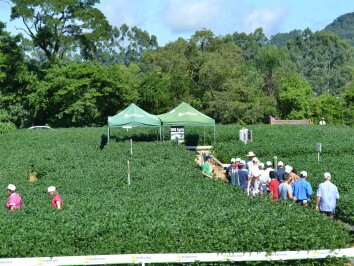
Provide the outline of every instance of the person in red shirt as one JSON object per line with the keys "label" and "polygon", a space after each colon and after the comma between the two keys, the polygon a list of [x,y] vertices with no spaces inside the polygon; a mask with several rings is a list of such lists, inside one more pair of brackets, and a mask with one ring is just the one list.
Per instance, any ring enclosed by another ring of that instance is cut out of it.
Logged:
{"label": "person in red shirt", "polygon": [[279,199],[278,192],[279,183],[277,179],[276,174],[274,171],[270,171],[269,174],[271,180],[269,184],[269,188],[268,189],[271,196],[273,200],[273,201],[277,201]]}
{"label": "person in red shirt", "polygon": [[61,210],[63,206],[63,204],[62,199],[54,186],[50,186],[49,188],[48,186],[48,192],[53,198],[51,204],[52,207],[56,207],[59,210]]}

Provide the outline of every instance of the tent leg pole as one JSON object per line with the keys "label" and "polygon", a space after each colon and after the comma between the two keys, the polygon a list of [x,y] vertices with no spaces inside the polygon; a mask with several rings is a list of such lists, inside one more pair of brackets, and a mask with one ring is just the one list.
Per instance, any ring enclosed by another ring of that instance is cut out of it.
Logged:
{"label": "tent leg pole", "polygon": [[214,124],[214,142],[215,144],[216,132],[216,128]]}
{"label": "tent leg pole", "polygon": [[205,126],[204,128],[204,147],[205,145]]}
{"label": "tent leg pole", "polygon": [[107,145],[109,143],[110,137],[110,128],[108,128],[108,132]]}

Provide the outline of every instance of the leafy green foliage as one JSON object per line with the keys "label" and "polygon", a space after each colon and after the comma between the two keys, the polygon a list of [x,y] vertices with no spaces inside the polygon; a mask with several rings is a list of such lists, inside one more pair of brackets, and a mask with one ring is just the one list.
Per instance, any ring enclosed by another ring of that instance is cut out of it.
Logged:
{"label": "leafy green foliage", "polygon": [[331,32],[337,35],[342,39],[347,40],[353,47],[354,45],[354,33],[353,35],[354,29],[354,12],[350,13],[348,13],[338,17],[331,23],[325,27],[324,31],[329,32]]}
{"label": "leafy green foliage", "polygon": [[[253,142],[246,144],[238,140],[238,132],[241,126],[219,126],[217,129],[217,143],[213,145],[214,155],[223,162],[227,163],[232,158],[238,157],[245,158],[248,151],[254,151],[261,161],[272,161],[274,155],[279,160],[296,168],[299,172],[303,170],[307,171],[309,175],[309,180],[313,188],[317,188],[318,184],[323,181],[323,173],[330,172],[333,176],[332,180],[338,187],[341,198],[338,202],[338,214],[340,219],[354,224],[353,215],[353,204],[351,199],[354,195],[353,192],[354,183],[352,167],[352,159],[354,155],[353,129],[345,126],[295,125],[257,125],[246,127],[253,131]],[[319,163],[317,160],[316,143],[322,143],[322,150]]]}
{"label": "leafy green foliage", "polygon": [[[143,142],[133,142],[133,156],[130,155],[130,143],[115,140],[127,135],[125,130],[115,131],[115,138],[102,150],[98,147],[108,128],[59,129],[53,130],[17,130],[2,136],[0,144],[3,166],[0,170],[1,184],[14,183],[27,206],[12,213],[0,208],[1,217],[0,226],[8,229],[3,232],[0,244],[0,257],[56,256],[67,255],[196,252],[233,252],[318,249],[332,249],[346,247],[349,240],[347,231],[337,224],[312,210],[281,202],[275,203],[265,198],[250,198],[242,190],[219,181],[207,181],[201,179],[200,170],[194,162],[195,154],[173,143]],[[50,207],[51,198],[44,192],[49,185],[55,185],[63,198],[64,202],[64,210],[60,211]],[[34,182],[27,182],[28,170],[33,170],[41,174],[41,178]],[[127,185],[127,160],[131,162],[132,185]],[[5,192],[0,195],[1,202],[6,202],[7,196]],[[146,130],[133,129],[134,135]]]}

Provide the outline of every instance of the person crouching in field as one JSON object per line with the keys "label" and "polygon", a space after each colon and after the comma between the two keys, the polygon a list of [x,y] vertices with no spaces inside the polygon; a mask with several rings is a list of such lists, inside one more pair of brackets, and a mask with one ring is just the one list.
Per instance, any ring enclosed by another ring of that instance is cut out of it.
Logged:
{"label": "person crouching in field", "polygon": [[6,207],[10,210],[12,211],[19,208],[23,207],[24,205],[22,201],[21,196],[15,192],[16,190],[16,186],[12,184],[9,184],[7,188],[7,193],[10,195],[6,204]]}
{"label": "person crouching in field", "polygon": [[56,207],[58,210],[62,209],[63,205],[62,199],[54,186],[50,186],[49,188],[48,186],[48,192],[53,198],[51,204],[52,207]]}

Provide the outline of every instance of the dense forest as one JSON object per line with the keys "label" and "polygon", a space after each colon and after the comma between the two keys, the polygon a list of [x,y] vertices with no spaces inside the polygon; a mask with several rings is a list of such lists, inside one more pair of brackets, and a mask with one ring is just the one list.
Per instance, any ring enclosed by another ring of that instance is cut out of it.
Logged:
{"label": "dense forest", "polygon": [[0,21],[0,122],[14,124],[18,128],[46,124],[56,127],[83,126],[99,126],[107,124],[107,116],[113,115],[133,102],[152,114],[160,114],[173,108],[182,101],[187,102],[222,123],[254,124],[267,122],[269,115],[285,119],[312,119],[316,124],[323,116],[328,123],[354,125],[354,50],[353,46],[354,30],[354,12],[341,16],[322,31],[312,32],[310,28],[273,35],[269,40],[260,27],[250,34],[236,31],[224,36],[217,36],[207,28],[196,31],[188,40],[182,38],[159,47],[157,37],[141,29],[124,25],[112,27],[101,12],[94,5],[100,1],[68,0],[64,2],[57,0],[45,1],[30,1],[12,0],[11,20],[19,19],[23,22],[22,33],[15,36],[6,31],[6,24]]}

